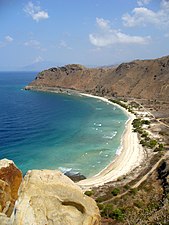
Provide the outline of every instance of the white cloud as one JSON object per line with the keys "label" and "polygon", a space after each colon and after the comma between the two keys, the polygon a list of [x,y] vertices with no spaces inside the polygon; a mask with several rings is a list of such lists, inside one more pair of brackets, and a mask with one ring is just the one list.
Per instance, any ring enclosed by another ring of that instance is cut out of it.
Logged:
{"label": "white cloud", "polygon": [[44,62],[43,61],[45,60],[40,56],[39,56],[35,58],[34,63]]}
{"label": "white cloud", "polygon": [[108,20],[106,20],[102,18],[96,18],[96,22],[98,26],[102,29],[109,29],[110,27],[109,23],[111,22]]}
{"label": "white cloud", "polygon": [[39,22],[41,20],[48,19],[49,17],[48,12],[45,11],[40,9],[42,8],[38,5],[33,4],[32,2],[27,2],[29,3],[25,6],[24,11],[25,11],[27,15],[31,16],[33,20],[36,20],[34,21]]}
{"label": "white cloud", "polygon": [[94,45],[98,47],[103,47],[108,46],[119,43],[126,44],[147,44],[150,40],[151,39],[150,36],[144,37],[138,36],[134,36],[126,34],[120,31],[121,30],[112,29],[110,25],[110,21],[106,20],[105,20],[102,18],[96,18],[96,22],[100,30],[100,33],[98,34],[90,34],[89,37],[90,42]]}
{"label": "white cloud", "polygon": [[62,40],[59,45],[60,47],[67,48],[67,43],[66,42]]}
{"label": "white cloud", "polygon": [[12,43],[14,39],[10,36],[8,35],[6,36],[5,36],[3,41],[0,41],[0,48],[6,47],[8,44]]}
{"label": "white cloud", "polygon": [[137,4],[140,6],[146,5],[150,3],[152,1],[150,0],[137,0]]}
{"label": "white cloud", "polygon": [[159,28],[164,28],[169,27],[169,1],[165,0],[162,0],[160,7],[161,8],[157,11],[154,11],[145,7],[142,7],[134,8],[131,14],[126,13],[128,14],[123,15],[122,20],[123,20],[123,24],[128,27],[134,27],[139,25],[141,26],[145,26],[149,24],[157,26]]}
{"label": "white cloud", "polygon": [[9,43],[12,42],[13,42],[13,38],[11,36],[7,35],[5,38],[5,42]]}
{"label": "white cloud", "polygon": [[72,49],[66,42],[67,41],[61,40],[59,44],[59,48],[64,48],[69,50],[73,50]]}
{"label": "white cloud", "polygon": [[36,13],[32,16],[33,19],[38,22],[40,20],[44,19],[48,19],[49,17],[48,18],[48,13],[44,11],[40,11]]}
{"label": "white cloud", "polygon": [[26,46],[37,48],[40,48],[40,42],[36,40],[31,39],[31,40],[28,41],[23,44]]}
{"label": "white cloud", "polygon": [[32,39],[24,43],[25,46],[40,50],[41,51],[46,51],[46,49],[41,47],[41,45],[39,41]]}

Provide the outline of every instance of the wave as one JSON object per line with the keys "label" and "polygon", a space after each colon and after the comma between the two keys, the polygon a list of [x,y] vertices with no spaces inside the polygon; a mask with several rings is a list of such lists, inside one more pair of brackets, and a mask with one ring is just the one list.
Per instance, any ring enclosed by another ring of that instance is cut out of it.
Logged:
{"label": "wave", "polygon": [[120,155],[122,150],[122,149],[120,145],[116,152],[116,155]]}
{"label": "wave", "polygon": [[71,168],[61,167],[57,168],[63,173],[69,172],[73,169]]}
{"label": "wave", "polygon": [[100,123],[96,124],[98,123],[94,123],[94,126],[101,127],[103,125]]}
{"label": "wave", "polygon": [[78,175],[79,173],[79,169],[76,169],[64,167],[60,167],[58,168],[62,173],[72,175]]}
{"label": "wave", "polygon": [[102,108],[96,108],[96,110],[102,110]]}
{"label": "wave", "polygon": [[117,133],[117,131],[115,131],[110,135],[112,136],[104,135],[103,138],[106,139],[113,139],[113,137],[115,137]]}

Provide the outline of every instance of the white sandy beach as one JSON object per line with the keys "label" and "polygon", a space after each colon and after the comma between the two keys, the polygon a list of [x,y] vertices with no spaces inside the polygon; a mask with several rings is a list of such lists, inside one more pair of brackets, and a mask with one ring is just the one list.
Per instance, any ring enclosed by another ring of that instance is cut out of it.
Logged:
{"label": "white sandy beach", "polygon": [[[139,143],[139,141],[136,133],[132,131],[132,122],[135,117],[136,116],[131,113],[130,113],[122,107],[118,105],[117,106],[119,107],[123,110],[128,114],[129,118],[128,122],[126,124],[126,128],[124,134],[122,138],[121,148],[118,155],[117,154],[113,162],[111,163],[98,174],[90,178],[80,181],[77,183],[81,188],[85,189],[89,189],[92,187],[100,186],[106,183],[111,181],[115,181],[120,177],[130,172],[135,168],[141,164],[141,163],[144,159],[144,151],[142,147]],[[95,96],[88,94],[81,94],[81,95],[89,97],[97,98],[101,100],[109,103],[115,105],[117,105],[109,101],[106,98]]]}

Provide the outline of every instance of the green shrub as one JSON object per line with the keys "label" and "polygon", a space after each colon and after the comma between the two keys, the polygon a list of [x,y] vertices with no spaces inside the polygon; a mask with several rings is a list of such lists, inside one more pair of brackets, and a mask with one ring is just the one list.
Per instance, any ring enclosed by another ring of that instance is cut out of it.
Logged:
{"label": "green shrub", "polygon": [[164,149],[164,145],[160,143],[158,146],[159,147],[156,147],[154,151],[156,152],[161,151],[165,150]]}
{"label": "green shrub", "polygon": [[140,128],[142,125],[141,119],[137,119],[139,118],[135,119],[134,119],[132,123],[133,127],[136,128]]}
{"label": "green shrub", "polygon": [[145,131],[144,131],[141,136],[143,138],[147,138],[148,137],[148,133]]}
{"label": "green shrub", "polygon": [[120,193],[120,189],[116,188],[114,188],[111,193],[114,195],[112,196],[116,196]]}
{"label": "green shrub", "polygon": [[97,203],[97,205],[99,209],[99,210],[103,210],[104,206],[103,204]]}
{"label": "green shrub", "polygon": [[124,211],[118,208],[117,208],[113,210],[109,215],[110,218],[115,219],[119,221],[123,221],[125,216],[124,212],[122,212]]}
{"label": "green shrub", "polygon": [[127,184],[123,187],[127,190],[131,189],[130,188],[130,185]]}
{"label": "green shrub", "polygon": [[148,137],[146,138],[141,140],[140,143],[143,147],[145,146],[152,149],[157,145],[157,140],[153,139],[151,139]]}
{"label": "green shrub", "polygon": [[136,131],[140,134],[144,134],[142,133],[144,132],[142,128],[140,128]]}
{"label": "green shrub", "polygon": [[154,148],[157,144],[157,140],[153,139],[151,141],[150,139],[149,146],[150,148]]}
{"label": "green shrub", "polygon": [[88,196],[92,196],[94,193],[94,191],[92,190],[88,190],[87,192],[86,190],[84,194]]}
{"label": "green shrub", "polygon": [[148,142],[149,140],[150,142],[150,137],[145,137],[144,140]]}
{"label": "green shrub", "polygon": [[141,140],[140,143],[143,147],[146,146],[146,141],[145,140]]}
{"label": "green shrub", "polygon": [[113,205],[111,204],[107,204],[105,205],[104,206],[104,207],[101,213],[101,215],[107,217],[107,218],[110,217],[111,212],[112,214],[113,209]]}
{"label": "green shrub", "polygon": [[140,127],[136,128],[134,128],[133,131],[138,133],[141,134],[143,133],[143,129]]}
{"label": "green shrub", "polygon": [[144,124],[149,125],[150,123],[150,121],[148,120],[142,120],[142,124]]}
{"label": "green shrub", "polygon": [[106,199],[103,197],[98,197],[96,200],[97,203],[100,203],[104,201]]}
{"label": "green shrub", "polygon": [[138,191],[137,188],[131,188],[130,193],[135,195],[137,192]]}
{"label": "green shrub", "polygon": [[136,119],[134,119],[132,123],[133,127],[136,129],[141,129],[142,125],[144,124],[149,125],[150,123],[150,121],[148,120],[142,120],[138,118]]}

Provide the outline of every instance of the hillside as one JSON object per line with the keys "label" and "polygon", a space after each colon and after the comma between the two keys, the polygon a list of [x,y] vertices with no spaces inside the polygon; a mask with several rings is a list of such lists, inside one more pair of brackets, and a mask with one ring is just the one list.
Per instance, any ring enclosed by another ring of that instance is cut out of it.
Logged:
{"label": "hillside", "polygon": [[64,67],[52,68],[39,73],[35,81],[34,81],[28,86],[41,87],[39,86],[48,87],[58,87],[71,89],[75,89],[81,91],[99,95],[103,95],[125,97],[130,97],[146,99],[165,101],[169,101],[169,56],[161,58],[152,60],[138,60],[127,63],[121,63],[118,67],[106,68],[96,68],[92,69],[86,68],[80,65],[72,64]]}

